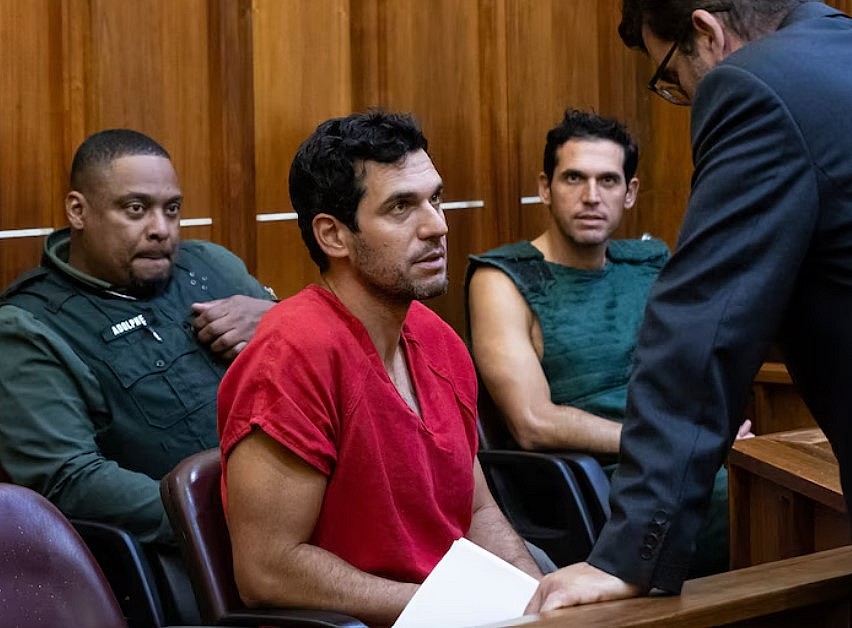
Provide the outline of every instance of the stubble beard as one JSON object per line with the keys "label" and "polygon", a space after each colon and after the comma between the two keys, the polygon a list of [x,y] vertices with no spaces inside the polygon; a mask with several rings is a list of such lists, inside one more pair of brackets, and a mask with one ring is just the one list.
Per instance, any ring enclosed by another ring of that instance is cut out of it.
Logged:
{"label": "stubble beard", "polygon": [[442,275],[416,280],[407,275],[401,266],[383,265],[377,262],[374,250],[358,238],[355,239],[359,273],[370,292],[391,303],[405,305],[414,300],[422,301],[443,295],[447,292],[449,281],[446,266]]}

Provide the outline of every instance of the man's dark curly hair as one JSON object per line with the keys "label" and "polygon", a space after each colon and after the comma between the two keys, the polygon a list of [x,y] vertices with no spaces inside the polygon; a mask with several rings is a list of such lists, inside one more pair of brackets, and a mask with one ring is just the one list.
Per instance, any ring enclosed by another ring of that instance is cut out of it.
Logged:
{"label": "man's dark curly hair", "polygon": [[638,166],[639,153],[637,143],[624,126],[615,119],[605,118],[596,114],[570,108],[565,111],[563,119],[559,124],[548,132],[544,154],[544,164],[543,168],[549,182],[551,182],[557,162],[557,152],[564,143],[572,139],[587,140],[610,140],[620,145],[624,150],[624,158],[623,167],[625,182],[629,182],[635,174]]}
{"label": "man's dark curly hair", "polygon": [[298,222],[302,237],[313,260],[323,273],[328,269],[329,261],[315,239],[312,224],[315,216],[323,212],[335,217],[354,232],[358,231],[356,211],[365,191],[363,184],[365,174],[364,162],[396,163],[402,160],[410,153],[428,148],[427,141],[414,118],[410,114],[390,113],[379,109],[324,121],[300,147],[291,165],[289,176],[289,191],[292,204],[298,215]]}

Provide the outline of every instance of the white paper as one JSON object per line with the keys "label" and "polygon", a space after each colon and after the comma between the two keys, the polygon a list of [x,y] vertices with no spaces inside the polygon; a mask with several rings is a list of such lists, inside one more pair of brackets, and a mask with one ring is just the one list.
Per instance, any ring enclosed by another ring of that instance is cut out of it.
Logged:
{"label": "white paper", "polygon": [[429,575],[407,605],[394,625],[395,628],[463,628],[504,621],[521,617],[523,612],[538,586],[537,580],[512,565],[466,539],[462,538],[455,542]]}

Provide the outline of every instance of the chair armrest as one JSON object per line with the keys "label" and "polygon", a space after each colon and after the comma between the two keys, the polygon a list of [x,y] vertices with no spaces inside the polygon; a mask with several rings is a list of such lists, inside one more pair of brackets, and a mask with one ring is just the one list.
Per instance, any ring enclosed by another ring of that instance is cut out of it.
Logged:
{"label": "chair armrest", "polygon": [[109,524],[89,520],[71,519],[71,523],[82,538],[95,558],[111,587],[120,605],[130,628],[152,627],[156,628],[167,625],[161,599],[158,591],[154,574],[144,550],[136,537],[122,528]]}
{"label": "chair armrest", "polygon": [[543,549],[559,567],[586,559],[598,534],[581,487],[568,463],[558,455],[547,453],[506,450],[480,450],[478,454],[485,476],[494,497],[507,519],[520,536]]}
{"label": "chair armrest", "polygon": [[611,514],[609,502],[610,488],[610,481],[597,458],[586,453],[569,451],[562,451],[555,454],[567,463],[582,486],[584,495],[591,511],[594,526],[597,534]]}

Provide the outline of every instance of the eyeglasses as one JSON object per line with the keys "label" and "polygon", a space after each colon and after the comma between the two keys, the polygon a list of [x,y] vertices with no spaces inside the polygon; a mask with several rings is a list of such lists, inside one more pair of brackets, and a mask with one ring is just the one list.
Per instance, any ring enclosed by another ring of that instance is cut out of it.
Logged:
{"label": "eyeglasses", "polygon": [[[679,84],[670,81],[664,78],[663,74],[671,58],[680,45],[686,41],[687,37],[685,33],[685,36],[676,39],[658,67],[648,84],[648,88],[656,94],[672,104],[680,106],[687,106],[691,104],[691,99]],[[716,3],[710,3],[703,9],[711,13],[726,13],[732,10],[733,6],[729,3],[721,3],[717,6],[711,6]]]}
{"label": "eyeglasses", "polygon": [[650,90],[667,101],[675,105],[684,106],[691,104],[691,100],[680,85],[666,79],[662,76],[668,63],[680,44],[680,41],[675,41],[665,56],[650,80],[648,86]]}

